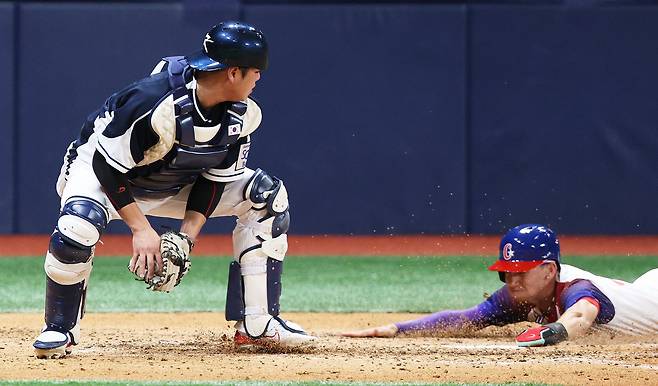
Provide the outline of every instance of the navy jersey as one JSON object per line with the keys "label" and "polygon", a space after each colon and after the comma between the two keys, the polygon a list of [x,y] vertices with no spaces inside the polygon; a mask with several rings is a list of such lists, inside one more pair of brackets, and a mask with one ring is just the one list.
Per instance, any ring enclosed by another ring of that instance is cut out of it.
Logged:
{"label": "navy jersey", "polygon": [[[177,144],[174,99],[165,62],[160,62],[151,75],[132,84],[110,96],[100,108],[89,116],[83,125],[80,136],[74,143],[69,153],[75,155],[75,150],[78,146],[91,145],[103,156],[108,164],[131,179],[141,176],[156,174],[175,154],[174,148]],[[225,143],[228,135],[239,135],[239,140],[227,143],[226,157],[218,164],[204,171],[202,175],[209,180],[219,182],[230,182],[238,179],[245,169],[250,145],[250,134],[259,126],[261,119],[261,109],[251,98],[244,102],[248,108],[239,118],[243,125],[226,125],[226,118],[228,114],[238,115],[230,109],[231,103],[223,103],[215,106],[208,110],[203,109],[196,96],[196,81],[189,70],[185,79],[189,98],[193,101],[194,107],[191,114],[193,119],[195,147],[216,146]]]}

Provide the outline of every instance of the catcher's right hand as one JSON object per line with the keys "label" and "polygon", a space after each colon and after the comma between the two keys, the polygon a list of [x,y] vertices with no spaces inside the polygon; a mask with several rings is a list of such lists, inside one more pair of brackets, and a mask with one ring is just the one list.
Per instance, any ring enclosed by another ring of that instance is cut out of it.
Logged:
{"label": "catcher's right hand", "polygon": [[395,336],[398,332],[398,327],[394,324],[385,325],[377,327],[354,331],[350,331],[341,333],[342,336],[349,337],[391,337]]}
{"label": "catcher's right hand", "polygon": [[178,285],[184,275],[188,272],[191,265],[190,257],[190,253],[194,245],[193,241],[185,233],[169,231],[161,235],[161,240],[160,251],[163,263],[162,269],[158,272],[149,280],[145,280],[148,285],[147,289],[158,291],[168,292]]}

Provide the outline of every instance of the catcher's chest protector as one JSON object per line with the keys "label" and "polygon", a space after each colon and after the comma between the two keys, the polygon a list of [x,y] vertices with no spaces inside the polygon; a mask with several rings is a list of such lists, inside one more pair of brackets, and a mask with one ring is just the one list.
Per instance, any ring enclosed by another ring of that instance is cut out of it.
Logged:
{"label": "catcher's chest protector", "polygon": [[163,57],[168,64],[169,83],[173,89],[174,108],[176,131],[175,137],[176,141],[172,149],[165,157],[163,166],[158,170],[145,176],[141,176],[131,179],[131,183],[137,187],[137,196],[140,189],[147,192],[168,192],[175,194],[185,185],[193,183],[198,175],[211,168],[219,165],[226,158],[229,146],[235,144],[238,140],[242,131],[243,117],[247,110],[247,105],[242,102],[235,102],[230,104],[220,123],[220,129],[216,135],[206,142],[198,142],[195,138],[195,131],[192,114],[195,102],[191,100],[189,91],[186,86],[185,76],[191,69],[183,56]]}

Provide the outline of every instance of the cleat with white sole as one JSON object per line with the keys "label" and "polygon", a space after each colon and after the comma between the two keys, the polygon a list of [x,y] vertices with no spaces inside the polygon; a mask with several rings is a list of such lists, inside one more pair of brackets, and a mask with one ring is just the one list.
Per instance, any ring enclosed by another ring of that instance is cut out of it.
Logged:
{"label": "cleat with white sole", "polygon": [[43,331],[37,338],[33,345],[36,357],[40,359],[57,359],[64,358],[66,355],[71,354],[72,350],[71,346],[74,345],[71,335],[68,333],[64,333],[57,331]]}
{"label": "cleat with white sole", "polygon": [[243,350],[248,350],[260,348],[294,348],[307,346],[313,344],[317,339],[315,336],[309,335],[297,324],[283,320],[277,317],[273,317],[268,324],[265,332],[259,337],[253,338],[245,331],[244,322],[240,321],[235,324],[236,332],[234,338],[234,345],[239,349]]}

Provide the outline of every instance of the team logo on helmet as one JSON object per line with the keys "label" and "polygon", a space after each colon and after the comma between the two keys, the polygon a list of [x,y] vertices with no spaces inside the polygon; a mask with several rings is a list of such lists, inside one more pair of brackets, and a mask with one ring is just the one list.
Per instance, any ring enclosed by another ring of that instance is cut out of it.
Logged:
{"label": "team logo on helmet", "polygon": [[512,244],[510,243],[508,243],[504,245],[502,252],[503,259],[507,260],[511,260],[514,256],[514,252],[512,248]]}
{"label": "team logo on helmet", "polygon": [[208,32],[205,36],[203,43],[204,50],[206,54],[209,53],[208,46],[207,48],[207,43],[215,43],[212,39],[212,38]]}

